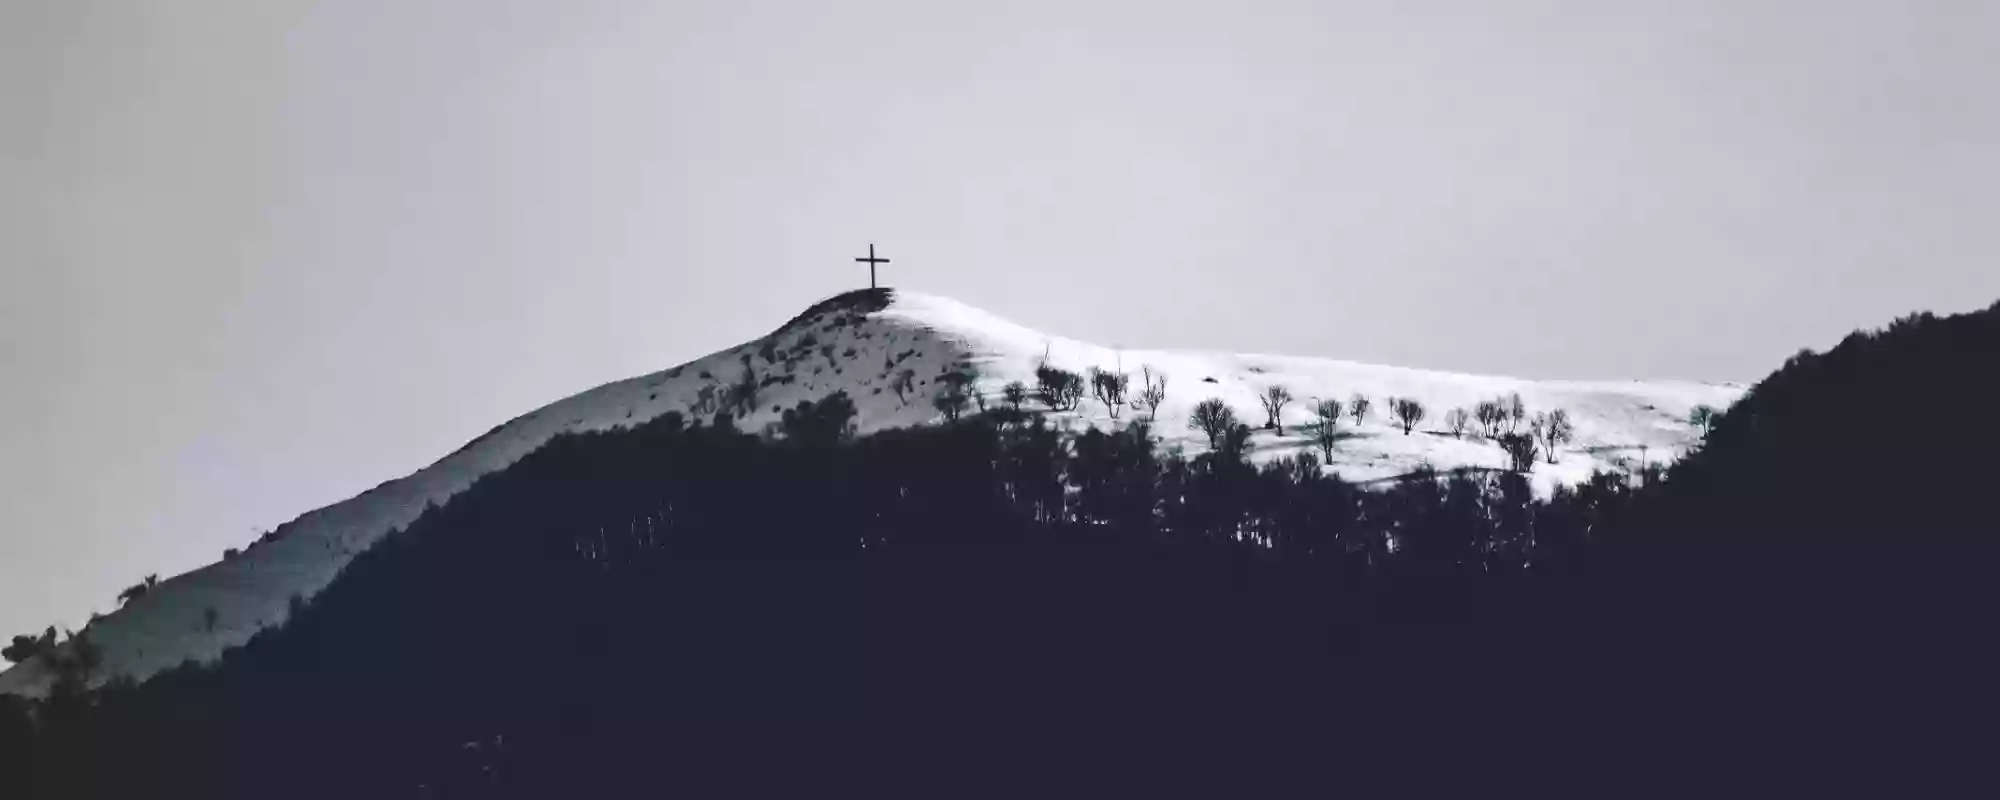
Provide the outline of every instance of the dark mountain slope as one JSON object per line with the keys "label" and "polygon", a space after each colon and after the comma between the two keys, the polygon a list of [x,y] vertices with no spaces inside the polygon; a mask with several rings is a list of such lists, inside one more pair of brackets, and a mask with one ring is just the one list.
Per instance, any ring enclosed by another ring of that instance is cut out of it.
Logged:
{"label": "dark mountain slope", "polygon": [[[212,668],[173,669],[143,686],[56,692],[26,725],[18,707],[0,710],[0,778],[13,796],[608,797],[878,789],[957,794],[1015,781],[1037,793],[1259,793],[1277,787],[1365,791],[1384,779],[1406,790],[1570,783],[1599,795],[1677,788],[1860,789],[1871,772],[1905,792],[1952,781],[1980,766],[1990,582],[1969,580],[1990,567],[1992,470],[1968,455],[1990,432],[1853,439],[1858,398],[1927,410],[1938,396],[1963,397],[1966,419],[1988,401],[1995,311],[1913,320],[1789,362],[1723,418],[1706,450],[1641,491],[1609,476],[1541,503],[1517,476],[1417,474],[1380,492],[1360,491],[1290,461],[1256,469],[1229,448],[1188,461],[1156,456],[1140,432],[1065,439],[1027,416],[1000,410],[953,424],[846,439],[840,401],[789,408],[780,437],[760,437],[671,415],[625,430],[561,435],[364,552],[319,597]],[[1944,467],[1931,478],[1890,485],[1854,480],[1836,454]]]}

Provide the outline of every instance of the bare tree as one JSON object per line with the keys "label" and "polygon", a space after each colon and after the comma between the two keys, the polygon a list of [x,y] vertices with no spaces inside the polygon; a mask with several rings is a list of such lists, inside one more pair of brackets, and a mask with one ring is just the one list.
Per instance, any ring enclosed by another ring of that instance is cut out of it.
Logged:
{"label": "bare tree", "polygon": [[933,398],[933,406],[944,415],[948,422],[956,422],[963,413],[968,403],[968,396],[960,385],[954,383],[943,387]]}
{"label": "bare tree", "polygon": [[1371,406],[1369,399],[1364,394],[1356,393],[1351,398],[1349,402],[1349,411],[1357,426],[1362,422]]}
{"label": "bare tree", "polygon": [[1524,473],[1531,471],[1537,454],[1537,446],[1535,437],[1529,435],[1516,433],[1505,433],[1494,438],[1509,457],[1512,471]]}
{"label": "bare tree", "polygon": [[1282,430],[1281,419],[1282,408],[1294,399],[1287,387],[1281,384],[1274,384],[1266,389],[1263,395],[1259,398],[1267,415],[1266,429]]}
{"label": "bare tree", "polygon": [[1503,408],[1507,415],[1508,431],[1512,433],[1518,432],[1519,428],[1527,419],[1527,411],[1520,394],[1516,391],[1503,400]]}
{"label": "bare tree", "polygon": [[1223,432],[1218,452],[1223,458],[1233,461],[1241,461],[1248,450],[1248,442],[1252,431],[1246,424],[1236,423]]}
{"label": "bare tree", "polygon": [[1051,410],[1066,411],[1075,409],[1082,399],[1084,392],[1084,381],[1081,375],[1044,364],[1035,370],[1039,385],[1038,393],[1043,401],[1048,404]]}
{"label": "bare tree", "polygon": [[1424,419],[1427,413],[1426,407],[1419,401],[1408,398],[1390,398],[1390,410],[1405,434],[1409,435],[1414,427]]}
{"label": "bare tree", "polygon": [[1314,418],[1305,425],[1304,429],[1314,444],[1318,446],[1326,463],[1331,463],[1333,448],[1338,438],[1338,423],[1343,411],[1340,400],[1329,399],[1316,402],[1312,407]]}
{"label": "bare tree", "polygon": [[1559,448],[1574,439],[1574,427],[1564,409],[1557,409],[1546,414],[1536,414],[1531,430],[1542,446],[1548,463],[1555,464]]}
{"label": "bare tree", "polygon": [[141,582],[126,588],[117,595],[117,602],[122,606],[128,602],[143,596],[156,586],[158,582],[157,573],[145,577]]}
{"label": "bare tree", "polygon": [[1452,408],[1446,415],[1444,420],[1447,427],[1455,438],[1461,438],[1470,423],[1471,415],[1463,408]]}
{"label": "bare tree", "polygon": [[1109,372],[1093,367],[1089,371],[1089,380],[1094,396],[1107,407],[1107,412],[1112,419],[1117,419],[1125,404],[1125,396],[1129,383],[1129,376],[1121,372]]}
{"label": "bare tree", "polygon": [[1481,427],[1481,435],[1488,438],[1493,437],[1498,431],[1506,416],[1502,403],[1498,401],[1481,401],[1475,406],[1474,418]]}
{"label": "bare tree", "polygon": [[1704,404],[1694,406],[1690,414],[1689,420],[1690,424],[1701,428],[1704,436],[1708,434],[1721,413],[1714,407]]}
{"label": "bare tree", "polygon": [[1004,386],[1002,391],[1003,399],[1017,412],[1027,397],[1027,388],[1021,381],[1013,381]]}
{"label": "bare tree", "polygon": [[[943,412],[945,403],[955,405],[954,410],[945,411],[948,420],[955,421],[969,404],[976,404],[983,412],[985,404],[983,396],[977,390],[978,371],[967,363],[957,370],[947,372],[940,377],[939,383],[943,385],[943,392],[933,399],[933,403]],[[954,398],[949,400],[942,399],[947,397]]]}
{"label": "bare tree", "polygon": [[1203,401],[1196,406],[1189,422],[1190,429],[1202,431],[1208,439],[1211,448],[1218,447],[1223,436],[1237,424],[1236,418],[1225,402],[1219,398],[1212,398]]}
{"label": "bare tree", "polygon": [[1131,403],[1135,411],[1143,408],[1148,411],[1148,421],[1156,420],[1159,407],[1163,404],[1166,394],[1167,376],[1163,373],[1155,377],[1151,372],[1150,367],[1142,365],[1142,386],[1138,395]]}

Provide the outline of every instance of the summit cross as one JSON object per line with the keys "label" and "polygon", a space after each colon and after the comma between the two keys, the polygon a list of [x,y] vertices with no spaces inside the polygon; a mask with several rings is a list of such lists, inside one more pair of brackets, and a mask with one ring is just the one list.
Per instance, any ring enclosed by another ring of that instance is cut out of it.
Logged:
{"label": "summit cross", "polygon": [[876,289],[876,264],[889,263],[889,259],[876,257],[873,244],[869,244],[869,255],[865,258],[856,257],[855,261],[868,263],[870,271],[870,289]]}

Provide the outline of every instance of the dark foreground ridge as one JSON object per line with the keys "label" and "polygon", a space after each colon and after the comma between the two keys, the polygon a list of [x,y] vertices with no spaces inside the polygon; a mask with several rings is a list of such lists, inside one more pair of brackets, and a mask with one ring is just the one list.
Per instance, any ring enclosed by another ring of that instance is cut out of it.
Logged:
{"label": "dark foreground ridge", "polygon": [[[1992,408],[1999,306],[1971,315],[1911,318],[1788,362],[1721,418],[1700,454],[1642,484],[1611,475],[1537,502],[1517,474],[1415,474],[1380,492],[1355,489],[1296,461],[1252,469],[1232,447],[1189,460],[1154,453],[1145,426],[1065,440],[1031,413],[1001,407],[942,426],[851,438],[845,396],[792,409],[774,438],[739,433],[730,420],[667,416],[630,430],[562,436],[362,553],[325,593],[212,668],[189,667],[91,693],[72,680],[38,704],[0,697],[0,785],[10,797],[639,797],[894,788],[934,796],[1009,785],[1044,794],[1267,794],[1270,790],[1530,786],[1559,782],[1602,796],[1684,787],[1860,788],[1865,773],[1890,775],[1897,790],[1949,784],[1978,768],[1992,608],[1994,429],[1857,433],[1864,412],[1937,403]],[[844,295],[829,302],[886,302],[879,292]]]}

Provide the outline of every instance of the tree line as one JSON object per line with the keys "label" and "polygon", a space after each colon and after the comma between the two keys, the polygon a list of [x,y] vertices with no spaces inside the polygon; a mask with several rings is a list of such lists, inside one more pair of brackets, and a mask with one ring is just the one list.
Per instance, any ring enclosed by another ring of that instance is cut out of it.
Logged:
{"label": "tree line", "polygon": [[[1855,764],[1895,764],[1910,749],[1932,757],[1927,769],[1897,769],[1899,786],[1938,776],[1995,665],[1982,645],[1991,599],[1991,426],[1971,425],[1956,437],[1842,435],[1855,407],[1889,407],[1908,397],[1956,397],[1974,406],[1995,396],[1983,360],[2000,351],[2000,306],[1973,315],[1912,317],[1788,361],[1725,413],[1710,412],[1703,446],[1639,484],[1609,473],[1537,500],[1516,470],[1420,473],[1368,491],[1323,474],[1315,451],[1251,465],[1246,424],[1216,425],[1212,449],[1189,458],[1157,450],[1151,417],[1067,437],[1033,408],[1025,385],[944,425],[855,437],[847,397],[796,406],[772,432],[739,432],[731,415],[667,416],[628,430],[564,435],[363,551],[324,592],[220,662],[88,691],[74,681],[43,701],[0,698],[0,783],[9,797],[236,796],[650,796],[666,791],[793,790],[950,766],[952,776],[999,762],[1047,776],[1058,759],[1139,785],[1172,786],[1166,763],[1244,764],[1232,780],[1284,774],[1319,785],[1352,782],[1387,757],[1451,766],[1502,753],[1510,774],[1571,776],[1604,794],[1640,775],[1731,777],[1764,770],[1794,786],[1838,785]],[[1494,437],[1532,433],[1531,416],[1500,399],[1465,414]],[[1857,479],[1856,467],[1917,466],[1900,480]],[[1309,428],[1354,407],[1317,402]],[[1064,403],[1101,390],[1056,379]],[[1484,782],[1492,772],[1438,768]]]}
{"label": "tree line", "polygon": [[[379,765],[379,771],[320,777],[327,792],[376,792],[398,782],[457,781],[455,747],[497,733],[530,763],[520,785],[548,788],[567,770],[601,757],[611,737],[666,724],[613,709],[684,707],[698,689],[738,697],[754,688],[709,672],[693,684],[672,682],[691,645],[718,634],[699,620],[660,621],[665,608],[702,602],[668,586],[711,586],[701,575],[719,565],[816,564],[830,572],[771,590],[794,615],[809,605],[850,602],[797,593],[846,571],[870,575],[876,586],[931,592],[938,573],[993,594],[967,603],[1002,602],[1047,626],[1037,633],[1008,628],[1011,614],[852,632],[859,639],[889,636],[883,652],[924,659],[933,649],[917,632],[1038,647],[1086,617],[1100,591],[1159,599],[1188,592],[1178,573],[1132,575],[1120,563],[1145,552],[1165,553],[1175,570],[1269,570],[1273,588],[1306,581],[1318,591],[1391,592],[1436,598],[1535,571],[1569,569],[1633,495],[1623,478],[1610,475],[1539,501],[1517,473],[1419,473],[1382,492],[1364,491],[1323,473],[1309,451],[1255,467],[1246,460],[1245,425],[1231,427],[1216,450],[1189,458],[1161,452],[1146,418],[1068,438],[1040,414],[1008,401],[937,426],[855,436],[852,398],[840,393],[786,410],[775,432],[743,433],[726,410],[706,420],[674,413],[628,430],[561,435],[512,467],[491,475],[360,555],[325,592],[215,666],[184,665],[136,687],[120,681],[95,691],[66,680],[48,700],[4,705],[9,752],[32,754],[10,777],[26,796],[97,796],[150,786],[214,797],[257,794],[335,753]],[[604,696],[575,702],[618,721],[608,729],[579,733],[564,726],[564,698],[581,686],[601,687]],[[1040,575],[1064,563],[1071,575],[1035,579],[1063,589],[1029,598],[1007,576]],[[1227,592],[1213,601],[1236,619],[1263,620],[1270,610]],[[735,624],[817,637],[779,620],[721,615]],[[822,624],[850,631],[862,616],[904,614],[878,609]],[[886,673],[843,677],[880,686],[894,667],[871,660]],[[1148,648],[1177,640],[1166,626]],[[1319,613],[1311,603],[1281,615]],[[822,701],[779,691],[800,704]]]}

